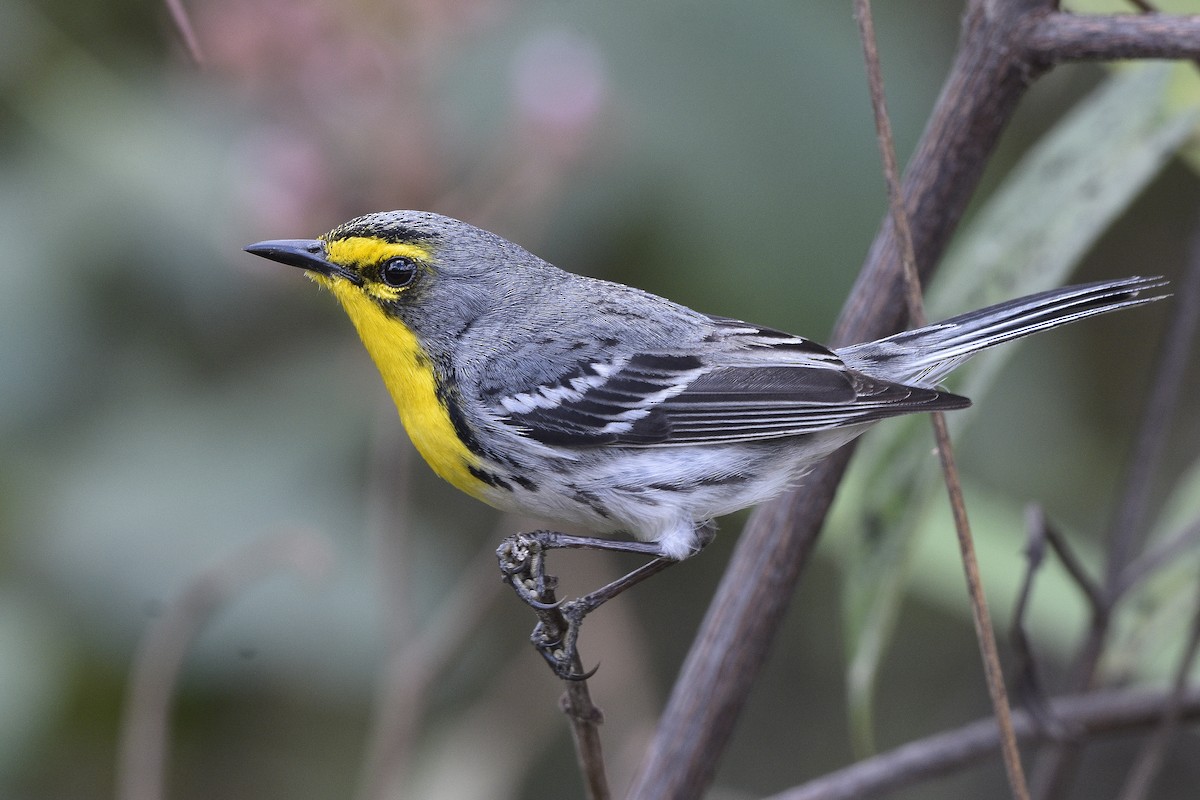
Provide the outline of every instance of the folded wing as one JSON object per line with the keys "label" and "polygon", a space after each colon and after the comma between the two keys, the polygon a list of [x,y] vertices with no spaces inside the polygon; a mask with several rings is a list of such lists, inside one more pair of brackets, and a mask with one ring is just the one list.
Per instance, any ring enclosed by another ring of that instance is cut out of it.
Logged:
{"label": "folded wing", "polygon": [[959,408],[970,404],[965,398],[942,391],[887,382],[847,368],[835,354],[807,340],[758,328],[743,328],[756,332],[753,345],[721,350],[707,360],[694,355],[643,352],[614,362],[577,362],[554,382],[493,400],[493,410],[507,424],[541,443],[563,446],[661,446],[748,442],[803,435],[909,413]]}

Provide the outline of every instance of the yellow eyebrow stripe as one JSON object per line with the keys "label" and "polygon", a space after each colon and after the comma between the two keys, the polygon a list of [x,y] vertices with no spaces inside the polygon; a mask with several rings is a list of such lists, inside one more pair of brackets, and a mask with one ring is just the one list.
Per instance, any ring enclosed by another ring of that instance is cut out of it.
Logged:
{"label": "yellow eyebrow stripe", "polygon": [[404,257],[427,262],[432,259],[432,251],[422,246],[411,243],[389,242],[382,239],[370,237],[349,237],[325,242],[326,256],[332,262],[344,265],[363,265],[380,263],[389,258]]}

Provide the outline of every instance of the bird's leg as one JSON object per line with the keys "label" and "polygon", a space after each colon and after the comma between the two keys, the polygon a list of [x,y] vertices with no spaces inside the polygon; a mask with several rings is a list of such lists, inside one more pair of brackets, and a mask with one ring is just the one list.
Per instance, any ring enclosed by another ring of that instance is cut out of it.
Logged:
{"label": "bird's leg", "polygon": [[561,644],[555,651],[562,661],[551,661],[552,665],[559,676],[565,678],[588,677],[595,672],[598,666],[581,676],[576,674],[564,675],[560,670],[560,664],[570,665],[577,656],[577,641],[584,617],[604,603],[620,594],[627,589],[679,562],[660,556],[595,591],[576,599],[560,602],[558,610],[566,623],[566,628]]}
{"label": "bird's leg", "polygon": [[[631,587],[677,562],[660,556],[656,544],[570,535],[548,530],[541,530],[529,533],[520,533],[506,539],[498,549],[497,554],[504,579],[540,619],[531,636],[531,642],[560,678],[577,680],[589,677],[595,670],[582,673],[577,654],[577,641],[583,618],[601,605]],[[545,553],[553,549],[592,549],[655,555],[653,560],[600,588],[573,601],[556,600],[557,579],[545,573]],[[707,525],[701,531],[701,548],[711,540],[715,529]]]}
{"label": "bird's leg", "polygon": [[[580,549],[603,550],[658,556],[660,551],[655,544],[633,541],[624,541],[573,535],[547,530],[516,534],[505,539],[497,550],[497,556],[505,581],[512,585],[520,598],[536,610],[560,603],[552,599],[558,580],[545,572],[545,556],[547,551],[557,549]],[[609,598],[620,593],[623,587],[609,594]]]}

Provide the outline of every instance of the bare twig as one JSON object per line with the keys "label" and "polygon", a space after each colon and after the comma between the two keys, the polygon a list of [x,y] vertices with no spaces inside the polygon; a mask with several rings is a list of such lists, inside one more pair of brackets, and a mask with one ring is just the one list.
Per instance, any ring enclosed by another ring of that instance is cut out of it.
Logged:
{"label": "bare twig", "polygon": [[949,444],[949,434],[943,414],[934,414],[933,419],[941,460],[951,504],[971,605],[973,619],[981,651],[991,701],[1001,735],[1001,750],[1011,791],[1017,800],[1028,800],[1029,794],[1020,758],[995,637],[982,584],[982,580],[968,521],[958,473]]}
{"label": "bare twig", "polygon": [[1159,724],[1154,733],[1144,744],[1120,796],[1120,800],[1143,800],[1148,796],[1155,778],[1160,770],[1170,744],[1184,714],[1184,706],[1188,691],[1188,681],[1200,647],[1200,583],[1197,583],[1196,609],[1193,613],[1190,634],[1174,678],[1173,687]]}
{"label": "bare twig", "polygon": [[560,646],[570,654],[569,675],[562,680],[566,691],[560,700],[560,707],[570,722],[577,759],[588,800],[608,800],[610,793],[598,726],[603,722],[603,714],[592,702],[587,680],[591,673],[585,672],[577,647],[563,645],[569,633],[569,623],[555,594],[557,579],[544,573],[545,550],[540,547],[530,547],[519,534],[506,540],[496,552],[504,579],[522,596],[526,591],[536,595],[536,603],[530,604],[539,619],[532,636],[535,647],[560,675],[561,662],[552,653]]}
{"label": "bare twig", "polygon": [[1120,585],[1120,574],[1132,558],[1145,530],[1154,477],[1169,439],[1168,435],[1179,399],[1197,328],[1200,323],[1200,224],[1197,224],[1188,265],[1178,285],[1173,314],[1163,340],[1153,383],[1127,474],[1123,483],[1124,492],[1110,527],[1106,590],[1109,602],[1114,602]]}
{"label": "bare twig", "polygon": [[[703,795],[779,626],[851,454],[849,446],[832,455],[809,474],[803,487],[757,509],[750,517],[673,690],[650,747],[630,790],[629,798],[689,798]],[[958,54],[926,130],[908,167],[903,186],[919,273],[923,279],[930,274],[967,205],[998,138],[1028,84],[1042,68],[1021,58],[1020,36],[1028,14],[1050,11],[1053,0],[1021,3],[970,4],[964,17]],[[894,333],[905,311],[897,290],[902,274],[890,216],[881,228],[831,338],[837,347]]]}
{"label": "bare twig", "polygon": [[[1024,707],[1038,709],[1034,714],[1039,724],[1044,726],[1045,721],[1040,713],[1045,699],[1037,672],[1031,641],[1025,623],[1034,583],[1044,561],[1046,549],[1045,516],[1037,505],[1030,505],[1026,511],[1026,523],[1027,537],[1025,549],[1026,567],[1014,606],[1009,637],[1015,660],[1015,682]],[[1033,695],[1032,706],[1024,694]]]}
{"label": "bare twig", "polygon": [[197,574],[168,604],[143,637],[135,655],[128,686],[120,736],[116,797],[120,800],[159,800],[163,797],[170,708],[176,681],[188,648],[211,618],[236,596],[283,567],[309,575],[325,575],[333,558],[327,540],[308,533],[289,532],[255,539],[215,565]]}
{"label": "bare twig", "polygon": [[1027,510],[1028,543],[1026,549],[1028,565],[1014,612],[1010,638],[1017,660],[1016,680],[1022,704],[1051,740],[1065,740],[1073,734],[1049,712],[1044,688],[1037,667],[1037,661],[1024,623],[1034,581],[1045,554],[1045,544],[1049,543],[1068,573],[1090,604],[1093,623],[1108,613],[1102,594],[1058,529],[1047,520],[1041,506],[1032,503]]}
{"label": "bare twig", "polygon": [[[1199,224],[1194,234],[1189,258],[1180,281],[1170,320],[1162,342],[1153,382],[1123,486],[1124,491],[1115,511],[1108,535],[1109,546],[1106,576],[1102,592],[1106,613],[1093,616],[1092,623],[1075,659],[1069,684],[1071,691],[1080,692],[1092,685],[1108,634],[1111,609],[1131,583],[1125,571],[1142,539],[1151,493],[1152,481],[1166,445],[1169,428],[1178,404],[1184,374],[1189,361],[1200,315],[1200,228]],[[1038,765],[1035,781],[1035,794],[1039,799],[1061,796],[1078,760],[1079,748],[1071,743],[1051,748]]]}
{"label": "bare twig", "polygon": [[[598,727],[603,721],[603,714],[592,702],[587,681],[583,679],[564,680],[565,691],[559,705],[570,721],[577,759],[585,783],[586,797],[590,800],[608,800],[610,795]],[[574,669],[582,671],[582,663],[576,653]]]}
{"label": "bare twig", "polygon": [[1151,575],[1183,553],[1200,545],[1200,521],[1197,521],[1142,553],[1137,559],[1128,565],[1121,575],[1119,586],[1121,593],[1127,592],[1147,577]]}
{"label": "bare twig", "polygon": [[203,66],[205,60],[199,42],[183,4],[182,0],[164,0],[167,9],[189,55],[197,66]]}
{"label": "bare twig", "polygon": [[887,109],[880,61],[869,0],[854,0],[854,12],[859,28],[860,41],[862,45],[868,80],[869,92],[888,196],[890,219],[896,231],[904,281],[906,303],[910,327],[923,327],[927,322],[923,302],[921,281],[917,271],[912,233],[901,190],[890,119]]}
{"label": "bare twig", "polygon": [[[857,800],[868,797],[875,798],[918,782],[957,771],[993,754],[1000,745],[998,732],[993,719],[987,718],[956,729],[915,741],[773,796],[767,800]],[[1174,703],[1174,693],[1166,691],[1108,691],[1057,699],[1050,704],[1054,716],[1089,737],[1150,727],[1156,724]],[[1181,720],[1200,720],[1200,687],[1182,693],[1177,706]],[[1043,734],[1028,713],[1016,710],[1013,717],[1016,734],[1022,740],[1035,741]]]}
{"label": "bare twig", "polygon": [[[998,139],[1026,88],[1049,66],[1027,60],[1022,39],[1030,20],[1051,12],[1056,3],[1051,0],[1028,0],[1025,4],[969,2],[963,21],[958,52],[929,122],[906,169],[903,189],[918,270],[924,281],[931,274],[972,195]],[[904,307],[896,302],[897,283],[904,279],[891,215],[886,216],[831,337],[837,347],[884,335],[898,328]]]}
{"label": "bare twig", "polygon": [[1025,625],[1028,607],[1036,577],[1045,558],[1048,526],[1044,514],[1038,505],[1029,505],[1026,515],[1027,541],[1025,549],[1027,565],[1014,609],[1009,637],[1015,660],[1014,675],[1015,692],[1021,705],[1041,731],[1057,739],[1067,735],[1061,721],[1055,719],[1049,709],[1048,699],[1041,679],[1031,640]]}
{"label": "bare twig", "polygon": [[1030,59],[1047,63],[1090,60],[1153,59],[1194,59],[1200,56],[1200,15],[1077,15],[1066,13],[1051,13],[1032,18],[1022,44]]}
{"label": "bare twig", "polygon": [[[630,798],[688,798],[703,795],[778,628],[853,448],[844,448],[811,471],[803,488],[762,506],[751,515],[674,688],[655,735],[630,791]],[[972,0],[965,11],[957,55],[929,122],[906,169],[903,190],[919,273],[926,280],[945,248],[979,182],[996,142],[1028,85],[1054,63],[1072,55],[1054,50],[1055,29],[1044,29],[1039,47],[1027,43],[1031,32],[1057,11],[1057,1],[988,2]],[[895,332],[905,312],[898,290],[903,279],[891,216],[885,218],[830,340],[836,348]]]}
{"label": "bare twig", "polygon": [[[1130,0],[1130,3],[1136,7],[1144,14],[1158,14],[1159,10],[1156,6],[1147,0]],[[1200,59],[1193,56],[1193,65],[1200,67]]]}
{"label": "bare twig", "polygon": [[[1011,712],[993,628],[980,573],[964,497],[944,414],[936,412],[930,416],[950,504],[971,606],[972,616],[983,661],[986,683],[1001,737],[1003,760],[1012,795],[1018,800],[1028,800],[1029,794],[1011,719]],[[855,0],[855,9],[867,70],[871,100],[887,186],[891,216],[900,247],[910,324],[915,328],[926,324],[920,278],[917,272],[912,236],[902,195],[869,0]]]}
{"label": "bare twig", "polygon": [[1067,572],[1085,596],[1094,615],[1102,615],[1108,613],[1107,605],[1100,588],[1094,579],[1090,576],[1070,545],[1056,526],[1050,523],[1043,516],[1042,520],[1044,535]]}

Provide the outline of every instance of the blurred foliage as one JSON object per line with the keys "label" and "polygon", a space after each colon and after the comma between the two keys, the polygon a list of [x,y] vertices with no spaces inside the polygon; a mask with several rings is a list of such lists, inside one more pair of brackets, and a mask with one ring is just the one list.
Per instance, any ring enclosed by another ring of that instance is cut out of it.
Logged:
{"label": "blurred foliage", "polygon": [[[1063,285],[1080,258],[1194,134],[1200,118],[1200,98],[1189,107],[1171,101],[1173,65],[1141,64],[1111,78],[1087,96],[1022,159],[962,233],[928,291],[930,319],[946,318],[957,309],[976,308]],[[827,534],[841,543],[846,576],[843,597],[848,659],[848,698],[857,748],[864,755],[872,750],[873,685],[895,629],[901,598],[909,586],[919,536],[938,536],[946,543],[954,533],[930,519],[945,503],[941,468],[930,455],[928,437],[914,434],[925,421],[914,417],[886,427],[863,445],[850,480],[840,493]],[[1077,613],[1063,613],[1079,599],[1079,588],[1068,582],[1042,581],[1026,622],[1039,640],[1048,641],[1062,659],[1070,656],[1070,635],[1087,622]],[[947,383],[954,391],[977,400],[984,398],[1002,367],[1021,347],[1002,347],[980,356],[956,370]],[[993,536],[1001,543],[1011,540],[1013,521],[1022,515],[1017,500],[1007,509],[1001,497],[974,506],[974,535],[985,549]],[[986,584],[998,598],[1012,597],[1022,572],[1018,561],[1001,556],[984,561]],[[975,408],[949,416],[953,432],[959,437],[974,415]],[[956,586],[948,595],[926,585],[928,596],[956,605],[962,601]],[[1007,628],[1006,608],[997,618]]]}
{"label": "blurred foliage", "polygon": [[[171,797],[334,797],[355,791],[391,650],[421,639],[477,555],[524,521],[500,519],[436,481],[408,450],[378,379],[338,309],[294,273],[245,256],[240,247],[258,239],[314,235],[358,213],[389,208],[430,208],[496,229],[566,268],[634,283],[699,308],[821,337],[829,328],[886,206],[854,25],[846,2],[614,2],[217,0],[190,8],[205,63],[190,64],[159,3],[0,2],[0,438],[0,797],[109,797],[122,697],[138,637],[194,576],[269,533],[297,529],[325,536],[337,562],[322,582],[279,573],[222,610],[189,652],[176,698],[169,784]],[[964,467],[984,506],[1038,501],[1082,539],[1096,541],[1140,405],[1162,308],[1046,338],[1007,367],[962,443]],[[524,642],[530,619],[495,586],[479,592],[487,614],[424,690],[401,789],[417,798],[572,796],[578,787],[554,682]],[[718,778],[728,792],[770,792],[849,760],[838,627],[838,560],[834,554],[813,568]],[[594,682],[616,787],[624,786],[716,581],[742,517],[733,518],[705,556],[661,576],[590,621],[581,651],[604,664]],[[933,602],[924,590],[904,604],[900,635],[879,679],[878,742],[886,746],[963,721],[987,709],[966,607]],[[953,54],[958,3],[881,2],[876,18],[899,152],[912,148]],[[1172,166],[1085,258],[1084,277],[1177,271],[1200,197],[1192,173]],[[1021,152],[1100,76],[1097,67],[1060,70],[1034,88],[987,179],[996,185]],[[1200,449],[1200,417],[1192,407],[1178,424],[1159,498]],[[952,549],[915,557],[915,584],[962,585]],[[981,769],[914,793],[922,798],[987,793],[1001,775]],[[565,559],[564,579],[587,587],[619,567],[597,559]],[[1113,361],[1133,367],[1111,381]]]}

